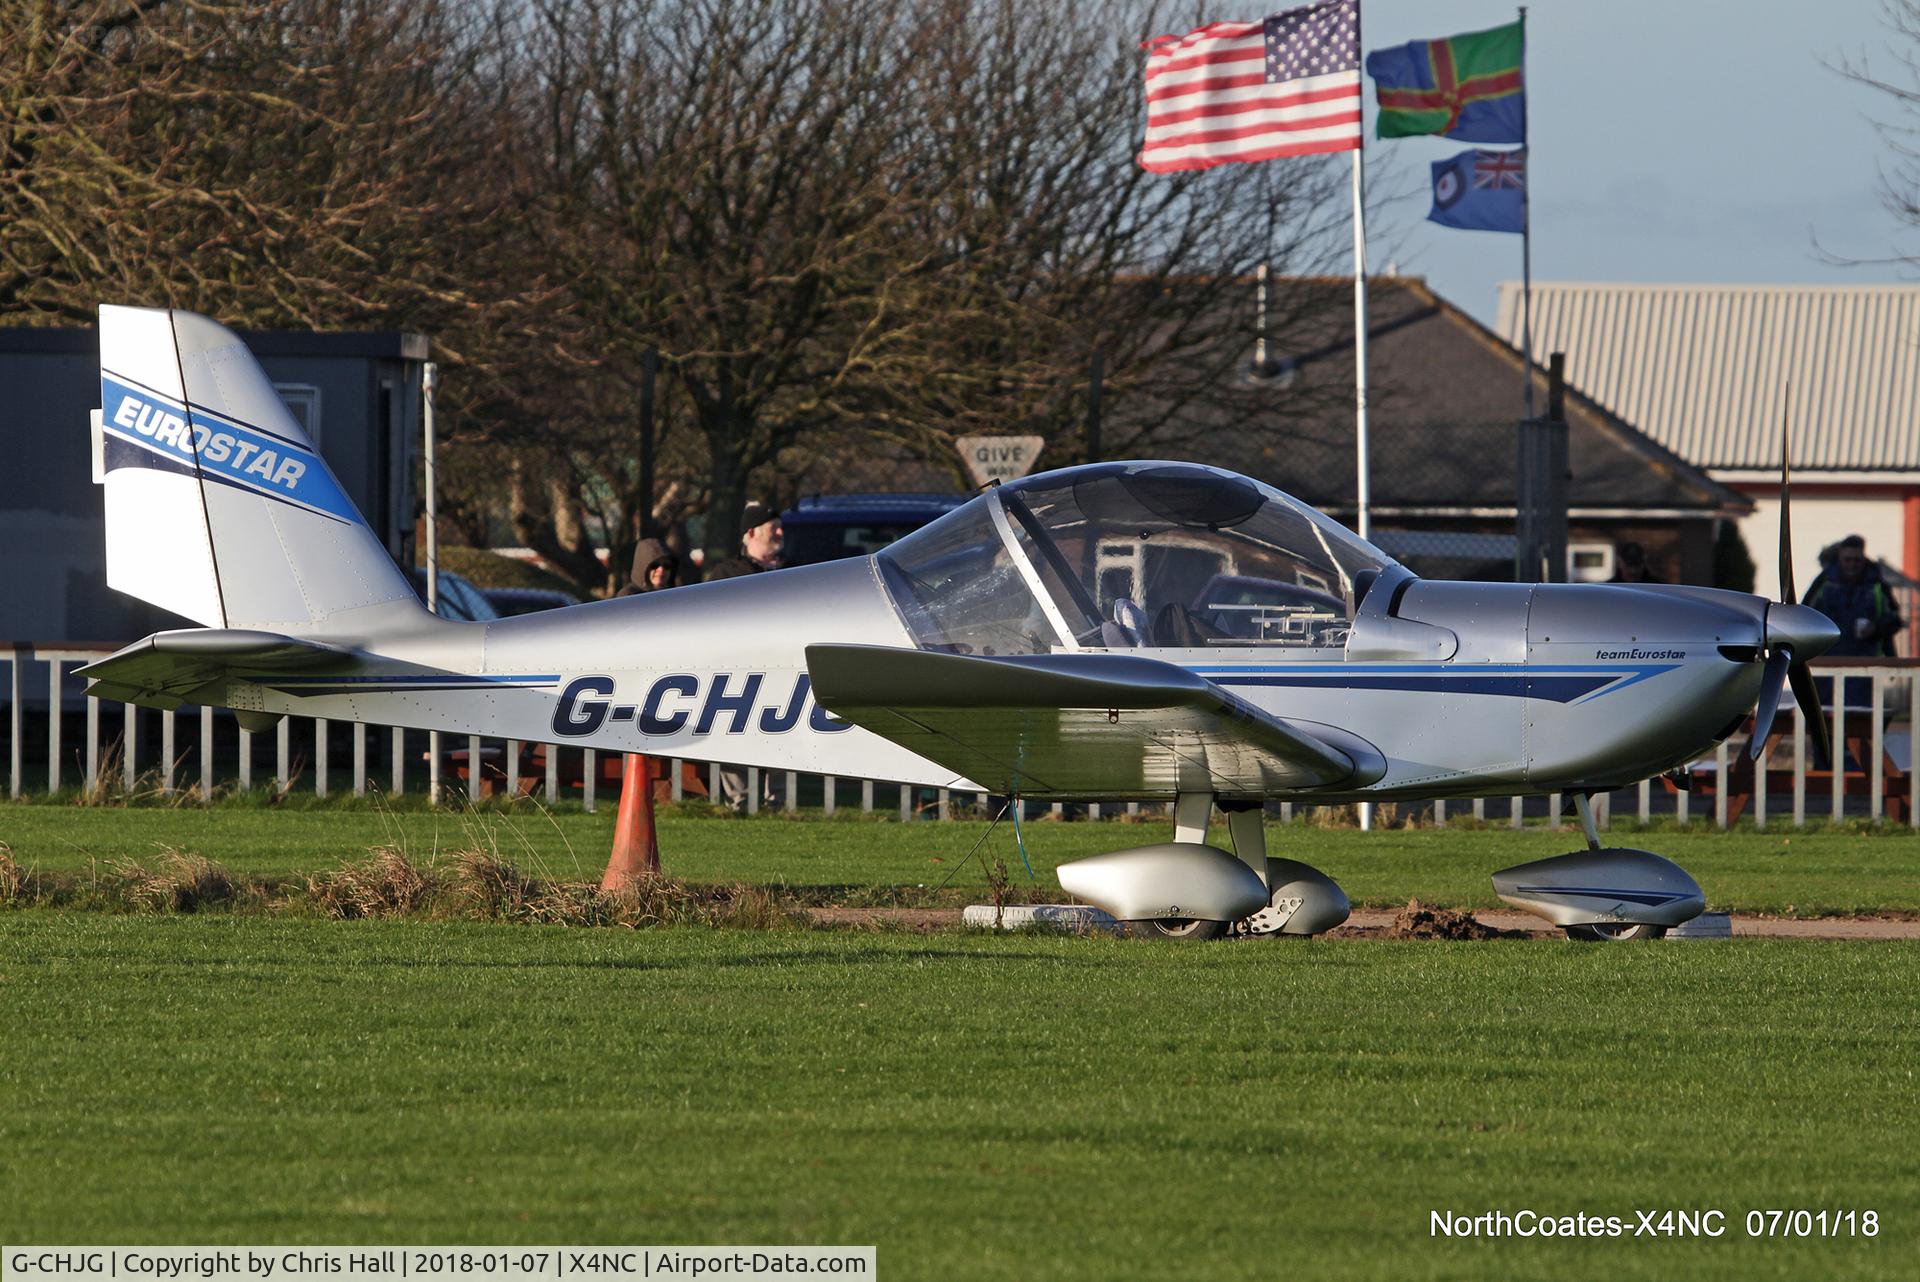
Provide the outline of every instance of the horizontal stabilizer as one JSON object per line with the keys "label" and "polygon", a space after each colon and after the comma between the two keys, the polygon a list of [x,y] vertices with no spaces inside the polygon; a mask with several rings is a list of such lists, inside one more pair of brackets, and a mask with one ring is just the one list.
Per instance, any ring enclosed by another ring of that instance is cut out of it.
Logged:
{"label": "horizontal stabilizer", "polygon": [[995,791],[1032,797],[1169,796],[1188,791],[1248,796],[1324,787],[1351,781],[1357,770],[1351,755],[1307,730],[1266,713],[1201,677],[1170,663],[1133,656],[1094,654],[981,657],[873,646],[813,645],[805,651],[816,699],[829,711]]}
{"label": "horizontal stabilizer", "polygon": [[356,665],[356,655],[344,647],[256,630],[194,629],[156,633],[78,671],[92,680],[89,695],[171,710],[186,702],[215,702],[219,699],[191,697],[209,685],[223,685],[228,679],[291,672],[321,672],[342,670]]}

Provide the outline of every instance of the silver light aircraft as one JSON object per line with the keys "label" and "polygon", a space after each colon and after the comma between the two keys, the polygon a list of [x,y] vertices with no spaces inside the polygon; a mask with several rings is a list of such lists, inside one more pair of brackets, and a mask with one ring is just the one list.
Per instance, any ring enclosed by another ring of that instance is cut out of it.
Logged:
{"label": "silver light aircraft", "polygon": [[[1701,890],[1683,870],[1650,852],[1600,849],[1586,797],[1673,769],[1730,735],[1759,701],[1754,743],[1764,742],[1785,681],[1818,713],[1807,663],[1838,639],[1827,618],[1794,602],[1695,588],[1424,581],[1325,516],[1276,489],[1222,470],[1185,463],[1113,462],[1061,469],[993,488],[877,555],[481,623],[449,622],[428,613],[236,336],[191,312],[101,307],[102,408],[93,433],[95,479],[104,486],[109,584],[205,626],[155,634],[85,668],[94,695],[156,707],[224,705],[255,730],[292,714],[980,791],[1029,800],[1173,802],[1177,840],[1062,865],[1063,887],[1150,934],[1317,933],[1346,918],[1346,896],[1318,869],[1266,855],[1261,818],[1273,798],[1311,804],[1562,792],[1576,797],[1590,848],[1495,874],[1499,893],[1586,939],[1656,934],[1701,911]],[[1204,844],[1213,808],[1226,812],[1233,853]]]}

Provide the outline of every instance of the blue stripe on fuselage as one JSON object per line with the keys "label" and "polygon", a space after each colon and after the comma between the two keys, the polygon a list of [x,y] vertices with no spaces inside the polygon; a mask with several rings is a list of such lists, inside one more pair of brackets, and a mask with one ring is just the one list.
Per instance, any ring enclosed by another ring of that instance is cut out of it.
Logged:
{"label": "blue stripe on fuselage", "polygon": [[1565,703],[1600,697],[1675,669],[1677,664],[1641,665],[1543,665],[1337,664],[1244,665],[1194,668],[1194,672],[1221,686],[1282,687],[1339,690],[1373,690],[1484,695],[1537,699]]}
{"label": "blue stripe on fuselage", "polygon": [[258,683],[293,696],[408,692],[419,693],[489,689],[549,689],[559,683],[559,674],[516,675],[446,674],[338,676],[256,678]]}

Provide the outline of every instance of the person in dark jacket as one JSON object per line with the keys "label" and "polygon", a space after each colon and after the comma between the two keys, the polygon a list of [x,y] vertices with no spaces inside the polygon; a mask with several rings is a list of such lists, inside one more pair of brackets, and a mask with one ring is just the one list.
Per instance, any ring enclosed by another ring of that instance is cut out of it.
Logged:
{"label": "person in dark jacket", "polygon": [[1842,639],[1827,652],[1830,657],[1858,656],[1881,657],[1894,655],[1893,638],[1902,625],[1898,610],[1877,563],[1866,558],[1864,538],[1852,534],[1834,546],[1832,555],[1810,586],[1802,602],[1819,610],[1839,627]]}
{"label": "person in dark jacket", "polygon": [[[1827,653],[1827,657],[1888,657],[1894,654],[1893,638],[1903,624],[1892,595],[1883,578],[1878,563],[1867,559],[1864,538],[1856,534],[1839,541],[1823,559],[1823,567],[1806,592],[1802,603],[1814,607],[1835,623],[1842,636]],[[1873,682],[1867,677],[1849,677],[1844,684],[1844,698],[1849,709],[1870,706]],[[1831,679],[1822,678],[1817,685],[1823,703],[1831,707],[1833,696]]]}
{"label": "person in dark jacket", "polygon": [[1649,569],[1643,546],[1636,542],[1628,541],[1617,545],[1615,557],[1615,572],[1610,581],[1614,583],[1659,583],[1663,581]]}
{"label": "person in dark jacket", "polygon": [[704,579],[710,581],[746,575],[779,568],[782,563],[784,546],[784,532],[777,512],[764,502],[756,500],[745,504],[741,521],[740,553],[719,562],[706,572]]}
{"label": "person in dark jacket", "polygon": [[663,590],[679,586],[679,557],[659,539],[647,538],[639,541],[635,548],[628,584],[622,587],[616,596],[625,596]]}
{"label": "person in dark jacket", "polygon": [[[768,504],[754,499],[744,506],[741,521],[740,554],[722,560],[706,571],[704,582],[743,576],[780,568],[784,546],[784,531],[777,512]],[[748,810],[749,772],[737,767],[723,766],[720,770],[721,801],[738,811]],[[772,772],[764,772],[761,780],[762,804],[771,805],[775,800],[772,787]]]}

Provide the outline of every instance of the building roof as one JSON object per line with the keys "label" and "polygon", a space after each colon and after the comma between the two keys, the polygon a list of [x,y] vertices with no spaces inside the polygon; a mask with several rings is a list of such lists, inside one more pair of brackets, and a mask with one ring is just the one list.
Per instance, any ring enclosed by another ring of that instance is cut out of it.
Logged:
{"label": "building roof", "polygon": [[[329,358],[388,358],[423,361],[430,357],[429,338],[418,333],[397,331],[345,331],[337,332],[236,330],[237,334],[256,357]],[[0,326],[0,353],[44,353],[98,355],[99,348],[98,330],[91,328],[45,328]]]}
{"label": "building roof", "polygon": [[[1815,286],[1535,282],[1532,293],[1533,345],[1537,360],[1554,351],[1566,352],[1568,379],[1574,386],[1694,464],[1719,471],[1778,470],[1783,386],[1792,384],[1792,464],[1801,469],[1870,472],[1920,469],[1920,285]],[[1522,291],[1516,281],[1502,284],[1497,332],[1518,343]]]}
{"label": "building roof", "polygon": [[[1414,277],[1380,277],[1369,288],[1369,450],[1372,503],[1375,515],[1495,515],[1515,508],[1516,429],[1522,412],[1522,367],[1519,352]],[[1152,449],[1152,454],[1211,462],[1256,476],[1332,513],[1347,516],[1356,508],[1354,382],[1350,281],[1326,281],[1328,322],[1309,351],[1270,350],[1282,371],[1275,381],[1290,393],[1319,390],[1323,395],[1281,398],[1284,403],[1306,403],[1291,411],[1263,410],[1260,382],[1250,379],[1240,408],[1195,410],[1213,420],[1186,449]],[[1570,508],[1577,515],[1709,515],[1745,513],[1751,502],[1675,455],[1605,408],[1569,388]],[[1535,412],[1546,411],[1545,371],[1535,371]]]}

